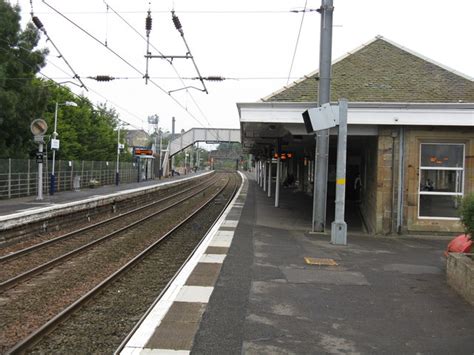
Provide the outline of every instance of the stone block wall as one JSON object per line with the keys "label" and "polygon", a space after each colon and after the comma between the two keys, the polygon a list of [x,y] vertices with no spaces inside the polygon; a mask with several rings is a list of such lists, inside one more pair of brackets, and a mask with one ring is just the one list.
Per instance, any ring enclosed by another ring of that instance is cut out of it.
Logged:
{"label": "stone block wall", "polygon": [[474,193],[474,128],[466,127],[430,127],[426,126],[422,127],[416,127],[406,128],[405,161],[405,167],[404,182],[405,186],[404,195],[404,231],[409,232],[458,233],[463,231],[462,225],[458,220],[448,219],[423,219],[418,217],[419,191],[420,157],[420,143],[461,143],[465,144],[465,157],[464,194]]}
{"label": "stone block wall", "polygon": [[449,253],[447,260],[447,281],[450,286],[467,300],[470,304],[474,306],[474,261],[465,254],[453,253]]}

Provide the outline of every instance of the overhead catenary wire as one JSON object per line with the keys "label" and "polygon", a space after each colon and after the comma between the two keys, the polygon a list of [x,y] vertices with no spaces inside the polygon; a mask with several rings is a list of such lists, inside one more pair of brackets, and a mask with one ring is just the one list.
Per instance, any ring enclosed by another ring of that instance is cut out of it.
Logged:
{"label": "overhead catenary wire", "polygon": [[203,87],[203,91],[208,95],[208,91],[206,87],[205,83],[199,70],[195,60],[191,53],[191,51],[187,42],[185,38],[183,29],[180,21],[174,10],[171,11],[172,16],[172,20],[176,28],[180,34],[187,49],[187,54],[189,54],[194,66]]}
{"label": "overhead catenary wire", "polygon": [[308,0],[305,0],[305,4],[303,9],[302,11],[302,15],[299,29],[296,41],[292,59],[289,71],[287,80],[287,84],[289,83],[294,63],[296,56],[297,51],[299,43],[299,41],[303,25],[307,7],[307,4]]}
{"label": "overhead catenary wire", "polygon": [[72,72],[74,74],[73,78],[78,80],[79,81],[81,85],[80,86],[86,90],[87,91],[88,91],[87,87],[85,85],[82,81],[80,77],[67,60],[63,55],[59,49],[52,40],[50,36],[48,35],[46,30],[44,26],[38,17],[33,15],[33,11],[32,13],[32,21],[39,31],[43,32],[47,39],[52,45],[55,49],[59,55],[59,57],[63,59],[63,60]]}
{"label": "overhead catenary wire", "polygon": [[[191,14],[217,14],[215,15],[224,14],[240,14],[244,15],[249,14],[285,14],[297,12],[302,12],[299,10],[180,10],[180,13]],[[64,14],[79,15],[104,14],[104,11],[65,11]],[[121,13],[132,14],[141,14],[144,12],[141,10],[129,10],[127,11],[121,11]],[[155,10],[151,12],[152,14],[167,13],[170,11],[168,10]],[[36,12],[39,14],[50,14],[51,12],[46,11]],[[315,9],[309,9],[312,11],[318,11]]]}
{"label": "overhead catenary wire", "polygon": [[[148,31],[151,31],[152,25],[152,21],[151,16],[147,15],[145,26],[145,29],[147,33],[147,37],[146,38],[133,26],[118,12],[113,8],[104,0],[103,0],[108,6],[110,10],[130,28],[134,32],[147,43],[147,53],[149,52],[148,45],[158,52],[162,57],[166,57],[163,53],[149,41],[149,35]],[[201,115],[210,127],[212,127],[207,117],[204,113],[199,105],[190,91],[186,89],[186,92],[189,96]],[[173,63],[169,58],[164,58],[171,66],[174,71],[184,88],[186,85],[180,75]],[[146,70],[145,76],[148,76],[147,80],[150,79],[148,74],[148,70]],[[149,10],[147,14],[151,11]],[[150,18],[148,21],[148,16]],[[168,91],[168,95],[170,94]],[[148,61],[147,64],[148,67]]]}
{"label": "overhead catenary wire", "polygon": [[[54,66],[59,70],[68,75],[67,77],[57,78],[53,78],[45,74],[40,70],[39,66],[35,66],[17,57],[16,60],[29,67],[36,70],[38,74],[49,80],[59,86],[71,89],[64,84],[69,83],[80,87],[77,83],[70,81],[71,78],[68,73],[58,66],[47,59],[45,60]],[[89,90],[115,106],[121,110],[129,115],[134,117],[143,122],[143,119],[137,115],[122,107],[114,102],[95,90],[91,89]],[[15,78],[9,77],[5,77],[5,79],[24,80],[31,80],[30,77]],[[82,100],[84,97],[70,90],[70,93],[74,96]],[[140,129],[141,128],[124,120],[120,119],[136,129]],[[90,103],[95,109],[100,109],[100,107],[91,102]],[[12,46],[10,42],[4,39],[0,38],[0,40]],[[26,50],[30,49],[20,46],[17,47]],[[8,52],[7,49],[0,47],[4,52]],[[55,80],[67,80],[63,82],[58,82]]]}
{"label": "overhead catenary wire", "polygon": [[[120,59],[126,64],[138,73],[143,76],[145,74],[142,72],[132,64],[115,51],[108,46],[107,47],[96,37],[90,33],[73,21],[51,5],[47,1],[43,0],[41,1],[56,13],[65,19],[95,41],[103,46],[112,53]],[[193,119],[202,126],[204,126],[195,115],[191,112],[180,102],[176,98],[171,95],[163,88],[154,81],[150,80],[151,83],[161,91],[167,95]]]}

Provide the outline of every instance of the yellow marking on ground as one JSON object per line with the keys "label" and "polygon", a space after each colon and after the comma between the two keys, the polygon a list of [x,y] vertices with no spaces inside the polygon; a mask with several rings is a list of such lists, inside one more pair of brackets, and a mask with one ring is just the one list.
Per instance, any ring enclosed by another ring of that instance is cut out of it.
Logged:
{"label": "yellow marking on ground", "polygon": [[335,261],[334,259],[322,258],[316,258],[308,257],[304,257],[306,263],[310,265],[317,265],[332,266],[336,266],[338,265]]}
{"label": "yellow marking on ground", "polygon": [[346,181],[346,180],[345,178],[341,178],[336,180],[336,184],[341,185],[345,185]]}

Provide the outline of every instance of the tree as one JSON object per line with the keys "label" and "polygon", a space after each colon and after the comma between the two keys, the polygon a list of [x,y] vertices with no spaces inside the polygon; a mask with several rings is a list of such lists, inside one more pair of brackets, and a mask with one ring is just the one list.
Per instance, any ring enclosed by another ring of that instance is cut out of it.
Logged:
{"label": "tree", "polygon": [[46,49],[35,49],[39,40],[39,33],[30,22],[23,32],[20,27],[20,10],[18,6],[13,7],[4,0],[0,0],[0,129],[0,157],[26,158],[35,147],[29,127],[32,120],[40,117],[47,103],[47,89],[42,85],[42,81],[34,77],[45,64]]}
{"label": "tree", "polygon": [[[117,141],[118,115],[113,108],[109,108],[104,104],[100,104],[96,107],[85,97],[76,97],[68,88],[60,86],[50,81],[46,83],[49,90],[49,100],[44,115],[49,127],[48,134],[52,135],[54,127],[54,114],[56,106],[56,102],[59,104],[57,124],[58,139],[60,139],[60,148],[57,152],[56,158],[64,160],[93,160],[112,161],[116,159],[117,145]],[[76,103],[78,107],[61,106],[61,104],[71,100]],[[121,160],[131,160],[131,155],[124,150],[122,154]],[[123,142],[124,131],[121,131],[121,141]]]}

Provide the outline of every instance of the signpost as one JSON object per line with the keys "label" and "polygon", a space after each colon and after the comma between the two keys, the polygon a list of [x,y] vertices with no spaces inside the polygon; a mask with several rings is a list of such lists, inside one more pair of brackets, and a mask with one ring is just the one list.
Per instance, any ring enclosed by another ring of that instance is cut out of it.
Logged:
{"label": "signpost", "polygon": [[44,135],[47,131],[48,127],[46,122],[42,119],[36,119],[31,122],[30,129],[34,136],[34,141],[38,143],[39,147],[38,146],[38,151],[36,154],[36,161],[38,165],[38,178],[37,182],[38,186],[37,191],[37,200],[43,200],[43,153]]}
{"label": "signpost", "polygon": [[347,245],[347,225],[344,220],[345,198],[346,171],[347,139],[347,116],[348,104],[346,99],[340,99],[338,105],[331,105],[328,103],[316,108],[309,109],[303,113],[303,118],[308,132],[315,132],[329,129],[338,125],[338,147],[337,156],[336,179],[335,221],[331,223],[331,243],[338,245]]}

